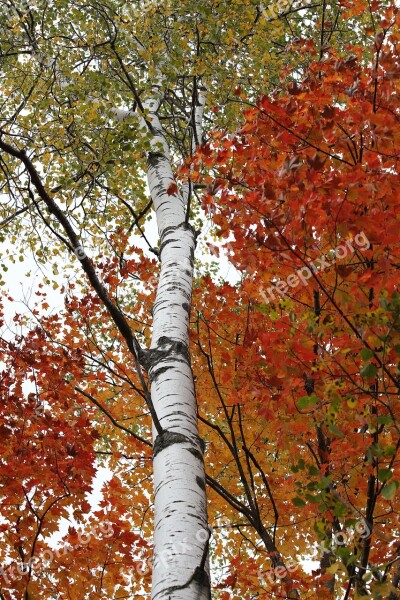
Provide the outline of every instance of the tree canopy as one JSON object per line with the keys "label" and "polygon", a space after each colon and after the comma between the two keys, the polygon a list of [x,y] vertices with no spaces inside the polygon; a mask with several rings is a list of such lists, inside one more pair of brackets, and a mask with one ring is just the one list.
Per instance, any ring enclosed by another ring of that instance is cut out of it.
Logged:
{"label": "tree canopy", "polygon": [[[13,314],[13,329],[1,337],[0,470],[1,494],[0,599],[147,597],[153,580],[152,598],[209,598],[209,554],[213,598],[399,598],[398,539],[400,328],[398,205],[399,102],[399,14],[392,4],[355,2],[260,5],[252,1],[230,2],[69,2],[55,0],[30,4],[5,3],[0,9],[1,100],[0,139],[1,226],[3,271],[29,256],[44,272],[27,311]],[[98,508],[92,509],[88,496],[102,464],[110,470]],[[218,255],[237,269],[236,282],[220,279]],[[54,545],[62,516],[72,524]],[[160,240],[155,248],[149,233],[156,220]],[[214,264],[204,257],[205,243],[216,258]],[[63,309],[52,310],[55,294],[62,300]],[[3,306],[14,301],[4,288]],[[211,222],[213,240],[205,233]]]}

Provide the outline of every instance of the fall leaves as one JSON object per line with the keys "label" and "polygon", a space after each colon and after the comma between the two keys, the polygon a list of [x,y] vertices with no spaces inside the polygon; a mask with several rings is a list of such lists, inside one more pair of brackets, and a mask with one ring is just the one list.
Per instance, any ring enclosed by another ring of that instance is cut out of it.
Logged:
{"label": "fall leaves", "polygon": [[[219,333],[224,367],[218,367],[219,392],[227,406],[241,405],[241,419],[248,419],[247,443],[258,453],[273,496],[269,503],[261,482],[255,486],[256,497],[265,499],[262,521],[271,523],[272,505],[282,518],[289,509],[293,520],[305,523],[294,544],[300,553],[309,551],[311,541],[328,544],[329,560],[316,574],[318,594],[329,597],[374,597],[392,592],[396,581],[393,543],[398,531],[399,446],[399,283],[398,264],[400,249],[398,234],[399,194],[397,167],[400,131],[397,116],[398,78],[392,77],[399,64],[395,50],[396,31],[380,50],[372,67],[364,65],[356,53],[341,59],[332,52],[310,66],[303,79],[288,86],[284,92],[262,98],[257,106],[245,111],[245,123],[235,136],[216,135],[212,142],[216,155],[211,171],[218,184],[204,196],[204,208],[211,211],[223,237],[230,234],[229,253],[233,264],[243,273],[228,335],[225,317],[205,310],[202,317],[212,331]],[[356,515],[363,515],[372,535],[351,546],[333,547],[329,540],[353,524]],[[289,556],[290,525],[287,521],[280,531],[282,552]],[[335,264],[313,268],[323,256],[332,256],[332,248],[338,249]],[[267,456],[261,439],[275,440],[276,457]],[[195,169],[210,169],[210,160],[199,153]],[[298,592],[311,586],[296,572]],[[304,285],[293,285],[292,274],[304,274]],[[228,306],[233,293],[225,289],[225,298]],[[315,525],[322,519],[326,525],[323,531]],[[256,412],[261,420],[256,424],[252,419]],[[349,246],[356,237],[363,243]],[[385,57],[385,64],[380,64],[380,51]],[[240,589],[240,575],[234,585]],[[385,575],[376,578],[376,569]]]}
{"label": "fall leaves", "polygon": [[[88,31],[74,11],[75,31],[69,30],[68,4],[58,5],[62,36],[53,36],[54,19],[43,14],[41,47],[55,49],[54,64],[40,75],[42,83],[23,97],[25,104],[8,131],[41,160],[48,184],[55,189],[82,241],[107,240],[108,257],[98,257],[96,269],[128,325],[143,344],[150,337],[156,263],[127,242],[134,225],[141,233],[148,206],[142,170],[149,139],[135,140],[137,119],[119,124],[109,111],[113,105],[138,106],[150,87],[142,65],[150,55],[149,80],[157,53],[165,58],[166,87],[159,115],[175,154],[185,158],[191,151],[190,129],[197,85],[203,74],[209,89],[209,118],[232,124],[243,107],[243,125],[234,133],[205,131],[206,139],[194,160],[180,172],[194,181],[202,171],[203,203],[222,239],[229,240],[231,260],[242,276],[237,286],[216,282],[215,273],[196,274],[192,307],[180,305],[191,320],[191,353],[210,492],[210,524],[224,517],[225,538],[217,527],[210,545],[215,564],[217,597],[381,597],[395,591],[399,524],[399,406],[400,352],[398,127],[398,15],[390,6],[380,20],[372,14],[374,44],[367,50],[349,42],[328,45],[334,24],[322,16],[320,53],[313,48],[314,41],[298,38],[279,56],[291,63],[287,70],[272,66],[266,32],[260,33],[254,3],[182,3],[142,11],[139,27],[125,10],[115,18],[117,38],[109,45],[112,21],[91,7]],[[2,342],[0,483],[3,491],[1,562],[30,564],[47,549],[47,538],[70,513],[83,527],[69,530],[63,542],[74,549],[42,565],[40,575],[23,573],[16,581],[5,581],[5,593],[81,598],[83,593],[99,599],[135,593],[149,586],[151,520],[150,418],[132,359],[100,301],[84,284],[71,285],[61,314],[46,317],[12,343]],[[87,496],[100,461],[106,461],[114,476],[104,486],[100,509],[91,518]],[[13,94],[19,94],[19,80],[29,82],[27,59],[13,61],[18,77],[11,68],[7,78]],[[23,235],[40,239],[44,227],[33,203]],[[343,2],[331,9],[362,16],[367,3]],[[142,25],[152,47],[136,53],[131,43]],[[164,201],[174,203],[181,182],[169,177]],[[318,563],[312,576],[302,570],[303,558],[311,554]],[[23,49],[22,18],[9,43]],[[113,535],[97,535],[96,522],[110,521]],[[56,70],[70,73],[75,63],[80,65],[65,87]],[[31,115],[41,115],[34,124],[40,134],[30,139]],[[272,92],[260,89],[267,77],[274,80]],[[2,179],[15,165],[6,157]],[[74,246],[77,257],[85,260],[81,245]],[[94,532],[87,544],[80,544],[86,532]],[[311,553],[317,547],[326,549],[322,557]],[[235,60],[249,49],[237,70]],[[294,26],[302,37],[304,20]],[[194,197],[186,215],[196,212]],[[305,19],[312,24],[319,7]],[[240,20],[231,7],[240,4]],[[22,199],[32,190],[22,187]],[[207,9],[212,18],[203,23]]]}

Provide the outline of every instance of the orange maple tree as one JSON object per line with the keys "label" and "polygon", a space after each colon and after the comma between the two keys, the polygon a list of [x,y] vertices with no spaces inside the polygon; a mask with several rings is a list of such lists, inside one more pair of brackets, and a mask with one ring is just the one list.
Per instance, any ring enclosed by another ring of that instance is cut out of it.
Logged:
{"label": "orange maple tree", "polygon": [[[259,561],[263,552],[274,556],[258,528],[264,549],[254,539],[254,560],[265,576],[257,597],[292,597],[294,587],[301,597],[334,598],[398,598],[399,468],[400,303],[399,286],[399,105],[398,12],[390,9],[381,23],[368,62],[362,58],[360,47],[349,47],[347,58],[328,50],[312,64],[302,78],[266,96],[245,111],[245,124],[234,136],[217,132],[195,161],[196,170],[205,169],[212,173],[201,178],[208,188],[202,205],[211,215],[229,258],[241,274],[240,284],[219,286],[206,279],[211,303],[200,289],[194,303],[198,313],[195,339],[201,419],[211,413],[210,402],[221,405],[208,427],[219,432],[219,440],[210,437],[211,467],[227,487],[246,497],[254,518],[267,527],[283,556],[296,562],[279,573]],[[225,582],[242,595],[251,584],[251,559],[232,560],[232,573]],[[311,578],[301,571],[302,558],[318,546]],[[233,456],[223,469],[217,459],[224,452]],[[234,484],[233,467],[240,473]]]}

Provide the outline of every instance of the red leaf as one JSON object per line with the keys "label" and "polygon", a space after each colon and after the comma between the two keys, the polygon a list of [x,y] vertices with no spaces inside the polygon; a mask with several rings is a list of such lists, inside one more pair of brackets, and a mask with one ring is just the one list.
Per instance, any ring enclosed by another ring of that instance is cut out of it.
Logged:
{"label": "red leaf", "polygon": [[171,182],[168,187],[167,190],[167,194],[170,196],[172,196],[176,194],[178,190],[178,187],[176,183],[175,182]]}

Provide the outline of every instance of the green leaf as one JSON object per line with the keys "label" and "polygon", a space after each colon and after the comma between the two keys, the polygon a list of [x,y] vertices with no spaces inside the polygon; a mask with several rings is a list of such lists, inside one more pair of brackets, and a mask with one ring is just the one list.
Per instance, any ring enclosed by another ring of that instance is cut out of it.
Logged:
{"label": "green leaf", "polygon": [[360,353],[360,354],[364,361],[368,360],[374,356],[374,354],[372,350],[367,348],[363,348]]}
{"label": "green leaf", "polygon": [[319,475],[319,469],[316,467],[312,465],[307,466],[309,473],[311,476],[315,476]]}
{"label": "green leaf", "polygon": [[375,444],[372,444],[370,448],[371,448],[372,454],[379,457],[383,455],[384,453],[383,447],[378,443],[373,443]]}
{"label": "green leaf", "polygon": [[364,366],[360,372],[361,376],[366,379],[371,379],[375,377],[377,373],[377,368],[375,364],[373,363],[369,363],[365,365]]}
{"label": "green leaf", "polygon": [[263,314],[267,314],[269,312],[268,309],[268,305],[264,304],[255,304],[254,307],[257,311]]}
{"label": "green leaf", "polygon": [[384,309],[387,310],[389,307],[389,303],[387,299],[386,298],[382,298],[380,302],[380,306]]}
{"label": "green leaf", "polygon": [[311,396],[304,396],[299,398],[298,401],[298,406],[301,410],[309,407],[310,406],[315,405],[317,402],[317,398],[316,394],[312,394]]}
{"label": "green leaf", "polygon": [[320,495],[320,494],[315,495],[307,494],[309,493],[305,494],[305,498],[311,503],[313,503],[315,504],[319,502],[321,498]]}
{"label": "green leaf", "polygon": [[367,454],[367,459],[370,464],[373,464],[374,462],[373,452],[372,451],[370,447],[367,449],[366,456]]}
{"label": "green leaf", "polygon": [[383,452],[384,456],[393,456],[395,455],[397,450],[395,445],[389,445],[384,447]]}
{"label": "green leaf", "polygon": [[358,522],[358,520],[353,518],[349,518],[345,520],[343,526],[344,529],[349,528],[350,528],[354,529]]}
{"label": "green leaf", "polygon": [[343,561],[345,565],[348,564],[349,561],[352,554],[350,550],[350,549],[345,546],[337,546],[335,549],[335,554],[340,557]]}
{"label": "green leaf", "polygon": [[295,506],[299,507],[303,507],[307,505],[306,504],[302,499],[298,497],[294,497],[293,499],[292,497],[292,502]]}
{"label": "green leaf", "polygon": [[329,488],[332,482],[332,480],[330,476],[325,476],[318,482],[318,486],[320,489],[324,489]]}
{"label": "green leaf", "polygon": [[391,424],[392,422],[392,420],[390,416],[388,415],[382,415],[378,417],[377,418],[377,424]]}
{"label": "green leaf", "polygon": [[334,506],[334,515],[337,517],[344,517],[347,512],[347,508],[344,504],[340,503],[339,503]]}
{"label": "green leaf", "polygon": [[383,468],[378,471],[378,480],[383,483],[384,483],[391,479],[391,478],[393,474],[391,470],[387,468]]}
{"label": "green leaf", "polygon": [[382,489],[382,496],[387,500],[392,500],[394,497],[396,493],[398,485],[398,481],[392,481]]}

